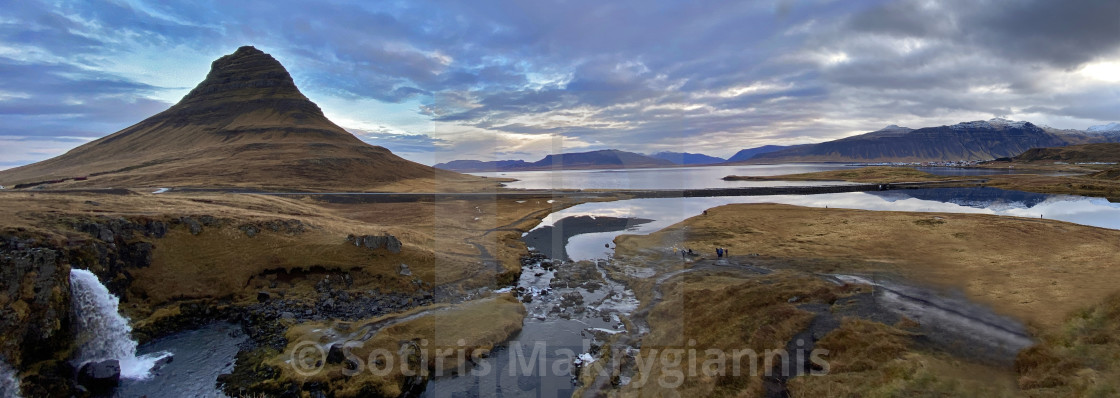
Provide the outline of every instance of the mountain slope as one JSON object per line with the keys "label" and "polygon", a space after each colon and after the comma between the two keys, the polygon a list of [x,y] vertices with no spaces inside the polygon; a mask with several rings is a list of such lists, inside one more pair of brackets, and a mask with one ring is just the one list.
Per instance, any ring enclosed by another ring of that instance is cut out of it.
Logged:
{"label": "mountain slope", "polygon": [[895,126],[869,133],[822,143],[801,146],[755,156],[754,161],[897,161],[904,162],[927,161],[984,160],[1017,155],[1032,148],[1061,146],[1094,142],[1106,142],[1114,139],[1108,136],[1078,131],[1058,130],[1040,127],[1028,122],[1017,122],[1000,119],[994,119],[987,121],[966,122],[950,126],[929,127],[914,130]]}
{"label": "mountain slope", "polygon": [[305,189],[371,189],[376,186],[408,179],[442,177],[455,178],[455,174],[441,171],[400,158],[384,148],[366,144],[327,119],[319,108],[299,91],[288,72],[273,57],[247,45],[213,62],[208,76],[178,103],[165,111],[115,133],[81,146],[52,159],[0,172],[0,184],[6,185],[89,176],[88,180],[65,182],[57,186],[103,187],[108,186],[185,186]]}
{"label": "mountain slope", "polygon": [[676,152],[670,152],[664,151],[648,155],[648,156],[653,158],[665,160],[672,162],[679,165],[696,165],[721,163],[727,160],[720,158],[698,153]]}
{"label": "mountain slope", "polygon": [[790,148],[790,146],[766,145],[758,147],[745,149],[741,150],[727,160],[727,162],[739,162],[749,160],[761,154],[768,153]]}
{"label": "mountain slope", "polygon": [[1090,144],[1061,147],[1041,148],[1033,148],[1015,157],[1014,160],[1026,162],[1037,161],[1091,162],[1120,162],[1120,143],[1099,143],[1095,144]]}

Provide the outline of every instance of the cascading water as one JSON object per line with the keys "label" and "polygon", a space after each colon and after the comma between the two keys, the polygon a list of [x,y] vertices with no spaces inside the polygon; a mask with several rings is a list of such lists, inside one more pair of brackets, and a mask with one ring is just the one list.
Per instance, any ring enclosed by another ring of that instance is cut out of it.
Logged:
{"label": "cascading water", "polygon": [[16,398],[20,397],[20,384],[15,371],[7,362],[0,360],[0,398]]}
{"label": "cascading water", "polygon": [[169,354],[161,353],[140,356],[136,356],[137,344],[131,337],[131,328],[127,319],[118,313],[119,298],[112,294],[100,282],[94,274],[86,270],[71,269],[70,281],[72,293],[72,325],[78,343],[77,360],[79,364],[88,362],[115,359],[119,361],[122,378],[142,380],[148,378],[154,365]]}

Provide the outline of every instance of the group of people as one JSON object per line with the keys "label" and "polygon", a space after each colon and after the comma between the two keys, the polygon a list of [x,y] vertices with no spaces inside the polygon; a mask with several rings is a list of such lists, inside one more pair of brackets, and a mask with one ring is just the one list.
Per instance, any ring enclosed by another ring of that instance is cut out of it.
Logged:
{"label": "group of people", "polygon": [[729,252],[728,249],[722,248],[717,248],[716,250],[717,258],[722,258],[726,256],[729,256]]}

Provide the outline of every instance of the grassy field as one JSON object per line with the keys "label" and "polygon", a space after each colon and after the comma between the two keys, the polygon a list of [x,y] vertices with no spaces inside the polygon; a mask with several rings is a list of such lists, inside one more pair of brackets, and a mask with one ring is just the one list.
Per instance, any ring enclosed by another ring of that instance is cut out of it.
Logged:
{"label": "grassy field", "polygon": [[[74,220],[127,218],[172,221],[185,216],[210,216],[222,221],[220,226],[205,226],[196,236],[183,224],[171,228],[164,238],[149,238],[153,245],[151,266],[127,270],[133,278],[129,286],[130,300],[124,310],[138,322],[155,313],[169,314],[179,301],[228,299],[234,303],[254,302],[258,291],[283,291],[287,298],[314,298],[314,285],[325,273],[346,272],[354,278],[352,289],[408,292],[415,289],[414,280],[440,285],[457,284],[467,289],[508,282],[519,270],[519,257],[527,251],[519,237],[552,209],[572,205],[564,201],[498,199],[454,200],[432,202],[335,204],[306,198],[210,193],[121,194],[12,192],[0,192],[0,223],[8,234],[34,234],[46,236],[60,246],[91,239],[90,235],[72,229]],[[358,247],[346,241],[348,235],[380,235],[388,233],[402,240],[401,254]],[[265,228],[250,238],[239,226],[277,220],[297,220],[306,227],[302,233],[275,232]],[[413,275],[406,276],[398,274],[400,264],[407,264]]]}
{"label": "grassy field", "polygon": [[889,272],[932,285],[961,290],[971,299],[993,307],[1000,312],[1049,327],[1059,324],[1067,314],[1089,303],[1098,302],[1117,288],[1109,281],[1120,276],[1120,253],[1116,249],[1116,242],[1120,242],[1120,231],[1078,225],[1065,222],[986,215],[935,213],[916,213],[810,208],[772,204],[741,204],[711,208],[706,216],[697,216],[648,236],[623,235],[616,240],[622,255],[640,254],[642,248],[659,247],[664,235],[673,234],[680,237],[685,245],[701,253],[714,253],[715,247],[724,247],[739,255],[756,253],[764,257],[829,260],[803,270],[814,272]]}
{"label": "grassy field", "polygon": [[[799,302],[828,302],[852,293],[816,278],[819,273],[866,273],[891,275],[920,284],[957,292],[998,312],[1026,322],[1040,344],[1021,353],[1014,368],[973,362],[916,344],[906,323],[891,325],[849,318],[818,342],[818,347],[829,349],[832,368],[827,376],[794,377],[788,385],[792,396],[1108,396],[1117,392],[1114,381],[1120,366],[1118,338],[1117,287],[1111,281],[1120,276],[1120,254],[1115,250],[1120,232],[1056,221],[980,215],[885,212],[809,208],[770,204],[724,205],[650,235],[624,235],[617,238],[616,257],[625,263],[654,267],[661,274],[681,267],[679,260],[665,266],[665,254],[671,246],[688,247],[705,254],[723,246],[740,259],[779,270],[764,277],[712,271],[689,272],[664,282],[665,298],[648,315],[652,332],[642,341],[642,351],[696,341],[695,347],[747,347],[757,350],[780,348],[793,334],[804,328],[811,315],[786,302],[796,296]],[[705,377],[701,374],[686,378],[679,388],[690,394],[721,396],[758,396],[764,379]],[[653,276],[631,281],[640,299],[648,304]],[[655,396],[666,391],[647,384],[644,388],[628,387],[622,395]],[[649,377],[661,377],[656,367]]]}

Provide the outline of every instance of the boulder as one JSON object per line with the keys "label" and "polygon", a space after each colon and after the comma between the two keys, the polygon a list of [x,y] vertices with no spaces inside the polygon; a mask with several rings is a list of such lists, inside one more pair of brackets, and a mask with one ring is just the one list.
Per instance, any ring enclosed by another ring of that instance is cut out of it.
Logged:
{"label": "boulder", "polygon": [[118,360],[113,359],[103,361],[87,363],[80,368],[77,379],[79,384],[95,395],[104,395],[109,393],[119,385],[120,381],[120,365]]}
{"label": "boulder", "polygon": [[202,225],[197,221],[191,217],[181,217],[180,222],[188,226],[192,235],[197,235],[202,232]]}
{"label": "boulder", "polygon": [[347,242],[352,243],[356,246],[371,249],[383,248],[394,254],[400,253],[402,246],[401,240],[387,233],[381,236],[369,235],[360,235],[362,236],[351,235],[347,236]]}
{"label": "boulder", "polygon": [[341,363],[346,359],[344,349],[341,344],[332,344],[329,349],[326,358],[326,363],[331,364],[337,364]]}
{"label": "boulder", "polygon": [[399,269],[399,274],[404,276],[408,276],[412,275],[411,271],[408,265],[403,263],[401,263]]}

